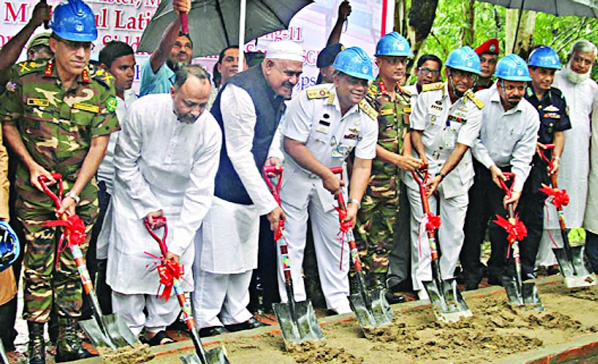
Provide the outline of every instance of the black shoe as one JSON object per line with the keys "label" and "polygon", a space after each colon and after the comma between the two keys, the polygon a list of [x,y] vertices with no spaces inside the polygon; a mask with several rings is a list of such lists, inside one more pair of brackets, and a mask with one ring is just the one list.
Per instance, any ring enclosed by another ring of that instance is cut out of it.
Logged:
{"label": "black shoe", "polygon": [[502,286],[503,284],[503,280],[509,277],[504,276],[498,277],[497,277],[493,275],[490,275],[487,281],[489,285],[494,286]]}
{"label": "black shoe", "polygon": [[389,291],[388,290],[385,294],[385,296],[389,304],[393,304],[402,303],[406,302],[406,299],[402,294]]}
{"label": "black shoe", "polygon": [[464,291],[468,291],[477,290],[479,288],[479,284],[478,283],[466,282],[465,284]]}
{"label": "black shoe", "polygon": [[92,354],[82,347],[77,334],[76,323],[73,318],[59,318],[59,329],[55,360],[56,363],[66,362],[98,356],[99,355]]}
{"label": "black shoe", "polygon": [[29,333],[28,356],[28,364],[45,364],[45,342],[43,336],[44,323],[39,323],[27,321]]}
{"label": "black shoe", "polygon": [[173,323],[166,328],[167,331],[182,331],[187,332],[189,331],[186,322],[181,313]]}
{"label": "black shoe", "polygon": [[535,274],[533,273],[524,273],[526,274],[522,274],[522,281],[535,280],[537,278]]}
{"label": "black shoe", "polygon": [[250,318],[250,319],[242,323],[229,325],[225,325],[226,329],[231,332],[254,329],[255,328],[263,327],[268,326],[260,322],[254,318]]}
{"label": "black shoe", "polygon": [[214,327],[208,327],[200,329],[199,332],[200,337],[206,337],[215,336],[228,333],[230,332],[224,327],[222,326],[216,326]]}

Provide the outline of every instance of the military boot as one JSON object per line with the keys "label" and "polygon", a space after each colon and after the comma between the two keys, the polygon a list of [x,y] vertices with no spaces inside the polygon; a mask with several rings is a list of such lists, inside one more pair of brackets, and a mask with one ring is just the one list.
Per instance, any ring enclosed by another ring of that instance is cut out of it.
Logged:
{"label": "military boot", "polygon": [[45,344],[43,336],[44,323],[40,323],[28,321],[27,323],[28,327],[29,334],[28,355],[28,364],[45,364]]}
{"label": "military boot", "polygon": [[59,327],[57,347],[55,359],[56,363],[72,361],[92,357],[97,355],[92,354],[83,348],[77,336],[77,325],[75,319],[61,317],[59,320]]}

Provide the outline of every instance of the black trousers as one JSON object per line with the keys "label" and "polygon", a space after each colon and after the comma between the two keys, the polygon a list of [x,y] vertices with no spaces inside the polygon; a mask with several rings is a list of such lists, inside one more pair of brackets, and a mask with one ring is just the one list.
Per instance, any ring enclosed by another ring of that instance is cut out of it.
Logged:
{"label": "black trousers", "polygon": [[505,192],[493,182],[490,171],[480,163],[474,161],[475,176],[473,185],[469,191],[469,204],[466,216],[464,228],[465,237],[463,247],[460,254],[460,259],[463,270],[463,277],[466,284],[479,284],[483,276],[485,266],[480,262],[481,246],[485,238],[487,229],[491,244],[491,256],[488,262],[488,268],[490,277],[500,280],[501,275],[507,274],[507,252],[508,246],[506,230],[490,221],[495,219],[496,213],[506,218],[507,212],[503,206]]}
{"label": "black trousers", "polygon": [[393,238],[393,244],[388,258],[389,262],[387,277],[387,287],[394,291],[408,291],[412,289],[411,268],[410,213],[410,206],[407,194],[407,186],[401,180],[400,187],[399,208]]}

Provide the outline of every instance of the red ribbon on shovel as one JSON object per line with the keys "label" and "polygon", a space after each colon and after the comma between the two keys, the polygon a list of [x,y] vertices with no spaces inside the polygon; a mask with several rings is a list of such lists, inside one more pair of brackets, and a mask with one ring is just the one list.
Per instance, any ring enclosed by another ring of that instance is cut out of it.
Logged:
{"label": "red ribbon on shovel", "polygon": [[157,266],[157,270],[159,274],[160,279],[160,283],[165,286],[159,298],[164,298],[167,303],[173,288],[175,279],[180,280],[184,275],[184,266],[172,260],[165,261],[161,259],[162,260],[161,264]]}
{"label": "red ribbon on shovel", "polygon": [[543,184],[543,188],[540,188],[539,190],[549,196],[553,205],[558,209],[569,204],[570,199],[567,193],[564,189],[551,188]]}
{"label": "red ribbon on shovel", "polygon": [[439,216],[434,215],[432,212],[428,212],[427,215],[426,230],[429,231],[437,231],[441,225],[441,217]]}
{"label": "red ribbon on shovel", "polygon": [[527,235],[527,229],[525,225],[519,219],[518,214],[516,214],[512,222],[497,214],[497,219],[493,221],[493,222],[502,227],[507,231],[508,235],[507,239],[511,244],[515,241],[520,241],[524,239]]}

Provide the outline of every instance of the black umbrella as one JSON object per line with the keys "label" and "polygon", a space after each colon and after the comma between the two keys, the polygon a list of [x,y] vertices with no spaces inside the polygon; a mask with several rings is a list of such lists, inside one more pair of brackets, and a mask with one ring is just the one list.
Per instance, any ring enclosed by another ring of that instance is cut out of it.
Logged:
{"label": "black umbrella", "polygon": [[[277,30],[286,29],[292,18],[300,9],[313,2],[312,0],[246,0],[246,9],[242,9],[243,0],[194,0],[188,15],[190,36],[194,44],[193,57],[205,56],[218,54],[222,49],[239,43],[240,15],[246,12],[244,43]],[[177,15],[172,8],[172,3],[167,0],[162,0],[152,19],[142,35],[138,49],[141,52],[152,52],[157,48],[164,30],[174,20]]]}

